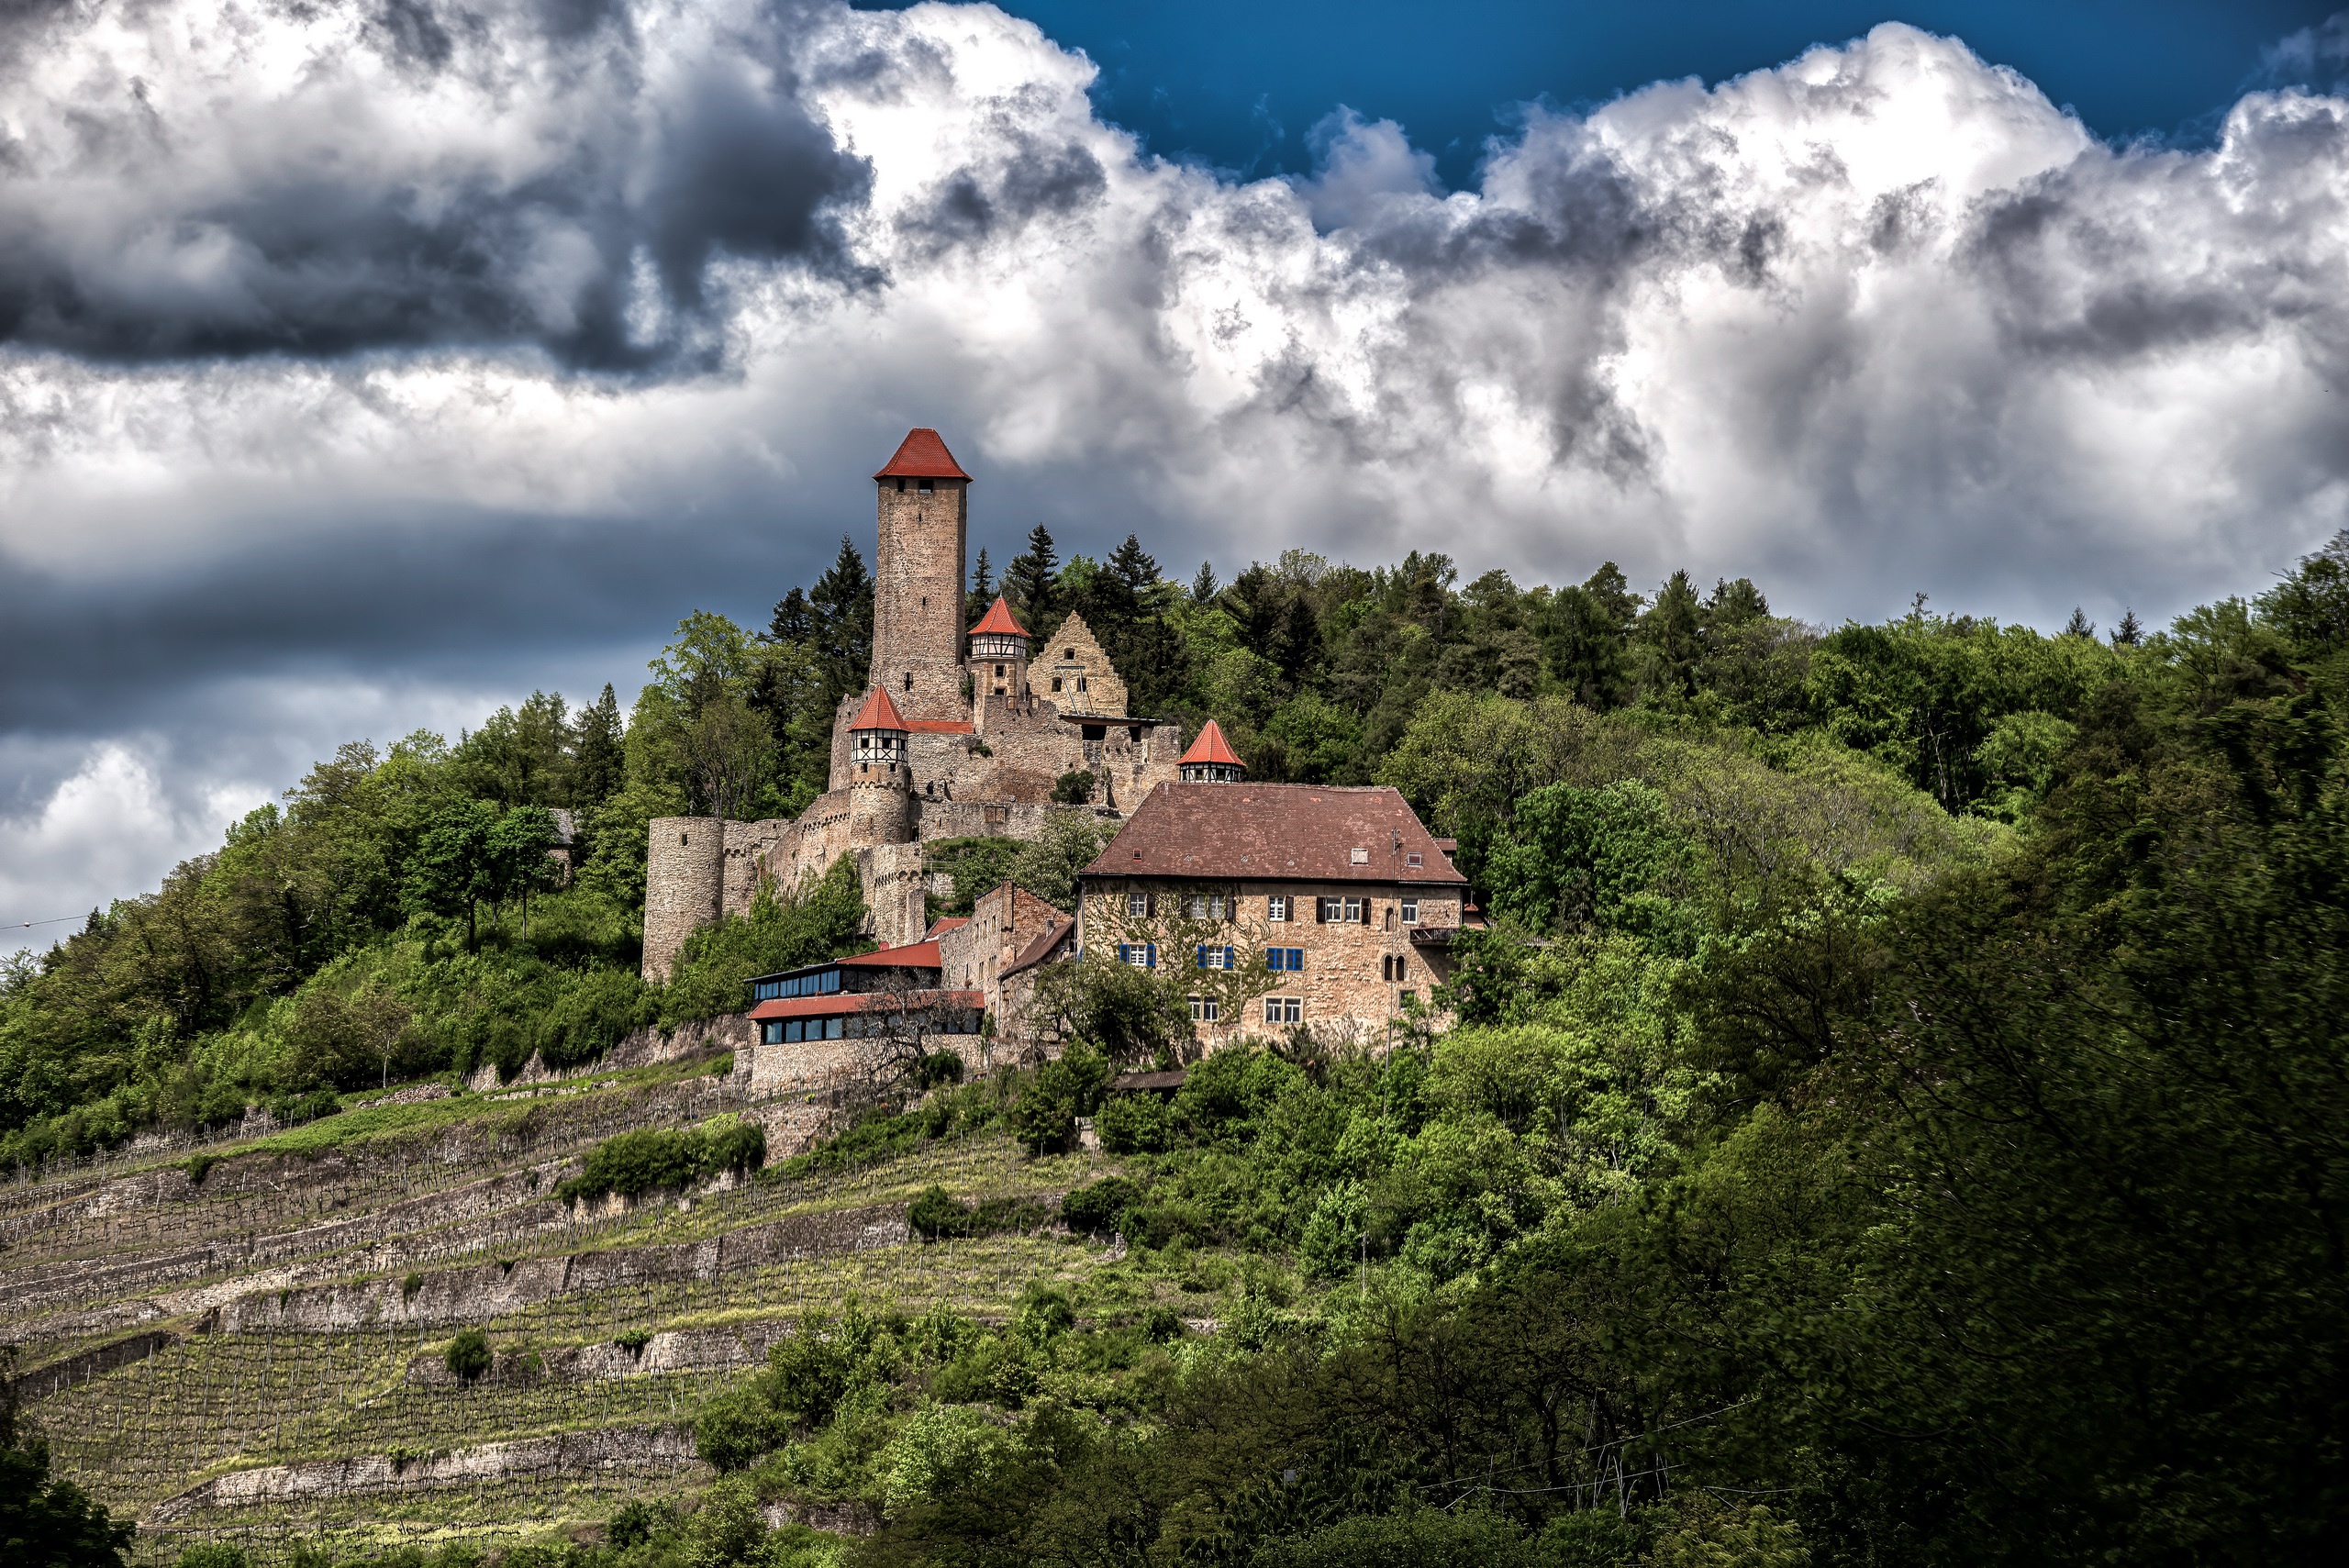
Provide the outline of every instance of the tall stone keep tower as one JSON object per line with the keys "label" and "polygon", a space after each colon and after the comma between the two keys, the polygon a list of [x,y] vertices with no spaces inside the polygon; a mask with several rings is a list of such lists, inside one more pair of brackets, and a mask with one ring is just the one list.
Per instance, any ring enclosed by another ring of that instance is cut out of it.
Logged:
{"label": "tall stone keep tower", "polygon": [[889,462],[874,475],[878,490],[878,538],[871,685],[885,692],[907,719],[967,720],[970,707],[963,698],[963,589],[968,486],[971,482],[933,428],[911,429]]}

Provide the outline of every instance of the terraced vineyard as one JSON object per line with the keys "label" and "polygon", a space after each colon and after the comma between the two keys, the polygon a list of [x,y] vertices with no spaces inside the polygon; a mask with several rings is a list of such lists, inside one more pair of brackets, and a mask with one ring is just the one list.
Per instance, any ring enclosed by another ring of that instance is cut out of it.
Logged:
{"label": "terraced vineyard", "polygon": [[[906,1221],[907,1200],[934,1184],[964,1199],[1051,1198],[1107,1171],[1098,1155],[1028,1160],[1003,1136],[941,1140],[852,1171],[718,1180],[689,1193],[565,1203],[553,1195],[596,1142],[622,1130],[690,1125],[729,1112],[762,1122],[774,1162],[841,1125],[838,1093],[819,1084],[761,1102],[724,1062],[669,1064],[501,1096],[469,1095],[362,1111],[191,1157],[128,1160],[0,1188],[0,1296],[28,1414],[50,1440],[58,1470],[141,1524],[137,1556],[165,1562],[194,1539],[233,1539],[263,1562],[325,1537],[345,1557],[452,1536],[521,1539],[599,1523],[628,1498],[690,1491],[711,1472],[694,1456],[693,1416],[809,1311],[837,1311],[852,1295],[916,1313],[939,1303],[977,1318],[1003,1317],[1034,1280],[1078,1283],[1104,1267],[1100,1250],[1047,1231],[913,1245]],[[489,1369],[469,1380],[448,1370],[451,1338],[477,1328],[494,1349]],[[1182,1309],[1211,1314],[1206,1295]]]}

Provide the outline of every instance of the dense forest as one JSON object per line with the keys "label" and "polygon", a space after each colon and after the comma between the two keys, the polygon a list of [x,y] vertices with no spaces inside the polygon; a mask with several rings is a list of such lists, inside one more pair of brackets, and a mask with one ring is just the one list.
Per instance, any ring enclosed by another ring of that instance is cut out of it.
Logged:
{"label": "dense forest", "polygon": [[[1173,1268],[1230,1273],[1239,1308],[1208,1338],[1118,1302],[1037,1293],[1009,1325],[855,1305],[803,1330],[700,1428],[727,1480],[688,1516],[640,1508],[584,1561],[782,1563],[840,1550],[756,1523],[762,1498],[860,1499],[881,1523],[852,1552],[873,1563],[2203,1563],[2331,1560],[2348,1524],[2349,1061],[2344,1061],[2349,534],[2261,595],[2100,636],[2080,617],[2058,636],[1931,611],[1827,631],[1774,616],[1753,584],[1673,578],[1640,595],[1609,565],[1578,587],[1530,589],[1426,555],[1367,572],[1295,553],[1223,583],[1167,581],[1138,543],[1062,564],[1041,528],[996,584],[982,555],[973,601],[1004,591],[1037,632],[1081,611],[1152,715],[1223,723],[1258,777],[1395,784],[1444,833],[1495,916],[1443,995],[1457,1022],[1374,1055],[1305,1032],[1208,1057],[1168,1103],[1101,1094],[1124,1039],[861,1126],[841,1146],[996,1124],[1046,1150],[1091,1113],[1124,1173],[1063,1199],[1063,1216]],[[855,884],[839,873],[698,938],[671,986],[635,980],[644,821],[677,810],[787,813],[814,795],[834,705],[862,678],[871,584],[848,548],[761,631],[690,617],[623,721],[613,692],[578,712],[540,695],[462,737],[350,746],[165,884],[8,972],[0,999],[0,1156],[24,1161],[271,1105],[294,1117],[401,1075],[589,1057],[628,1029],[731,1007],[743,974],[854,941]],[[968,850],[1056,892],[1085,845]],[[568,886],[545,885],[546,807],[573,812],[586,855]],[[930,1235],[971,1222],[941,1194],[921,1215]]]}

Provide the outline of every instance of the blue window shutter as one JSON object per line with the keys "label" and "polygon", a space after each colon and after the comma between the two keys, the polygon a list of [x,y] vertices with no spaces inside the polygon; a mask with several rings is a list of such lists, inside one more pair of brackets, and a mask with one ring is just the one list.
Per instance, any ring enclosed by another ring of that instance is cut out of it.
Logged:
{"label": "blue window shutter", "polygon": [[1154,943],[1145,944],[1145,967],[1155,969],[1157,954]]}
{"label": "blue window shutter", "polygon": [[1222,967],[1227,971],[1236,968],[1236,952],[1234,947],[1227,946],[1222,951]]}
{"label": "blue window shutter", "polygon": [[1201,945],[1196,948],[1195,966],[1200,969],[1210,968],[1209,950],[1207,946]]}

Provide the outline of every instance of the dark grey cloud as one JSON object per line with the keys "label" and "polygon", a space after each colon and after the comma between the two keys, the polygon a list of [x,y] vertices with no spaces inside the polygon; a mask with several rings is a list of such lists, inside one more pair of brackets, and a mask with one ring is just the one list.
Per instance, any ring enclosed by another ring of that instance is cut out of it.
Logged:
{"label": "dark grey cloud", "polygon": [[[1338,113],[1314,128],[1315,175],[1259,183],[1149,159],[1091,112],[1089,64],[984,6],[870,13],[817,0],[384,0],[300,7],[213,0],[50,8],[0,4],[0,622],[30,657],[0,658],[0,897],[131,892],[343,739],[465,725],[535,687],[631,692],[647,655],[696,606],[751,620],[872,525],[867,475],[908,425],[936,425],[979,479],[973,537],[1003,563],[1035,520],[1097,555],[1132,530],[1173,570],[1307,549],[1366,563],[1431,546],[1529,581],[1578,580],[1609,558],[1645,584],[1677,567],[1762,581],[1780,608],[1823,620],[1896,614],[1919,589],[1949,608],[2056,625],[2076,601],[2108,624],[2126,604],[2149,619],[2262,582],[2349,517],[2349,106],[2299,91],[2249,95],[2201,150],[2113,146],[1961,45],[1898,27],[1729,83],[1665,83],[1582,115],[1530,109],[1463,191],[1446,192],[1402,128]],[[2343,55],[2330,33],[2295,46],[2313,69]]]}
{"label": "dark grey cloud", "polygon": [[[572,367],[614,370],[709,361],[724,325],[707,307],[706,275],[719,259],[840,270],[839,217],[861,199],[868,172],[808,114],[792,52],[808,9],[789,0],[760,6],[722,34],[723,52],[696,57],[635,26],[618,0],[518,0],[503,6],[422,0],[317,0],[308,21],[324,49],[307,72],[280,78],[233,59],[203,58],[152,80],[100,51],[77,52],[57,36],[82,24],[65,11],[25,18],[0,88],[50,111],[44,127],[0,145],[0,340],[117,362],[272,354],[315,359],[372,350],[532,345]],[[406,83],[411,114],[374,84],[384,72]],[[231,126],[214,126],[229,95]]]}

